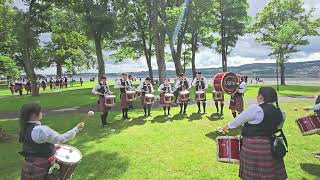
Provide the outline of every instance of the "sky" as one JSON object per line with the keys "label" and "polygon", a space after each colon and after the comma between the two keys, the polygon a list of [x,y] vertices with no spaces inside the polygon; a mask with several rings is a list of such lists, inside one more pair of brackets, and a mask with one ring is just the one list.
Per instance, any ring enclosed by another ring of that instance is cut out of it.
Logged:
{"label": "sky", "polygon": [[[239,38],[238,42],[236,46],[232,51],[228,59],[228,66],[237,66],[245,64],[274,62],[274,60],[267,56],[271,50],[267,47],[255,42],[254,35],[252,34],[247,34],[244,36]],[[127,60],[119,63],[115,63],[109,60],[108,61],[108,57],[105,57],[106,61],[106,73],[132,72],[147,71],[147,66],[144,56],[138,59],[133,61],[131,60]],[[310,44],[299,48],[301,51],[290,56],[289,62],[298,62],[305,61],[320,60],[320,37],[308,37]],[[221,67],[221,55],[215,53],[213,49],[201,47],[196,55],[196,67],[199,68]],[[258,12],[266,5],[269,0],[247,0],[249,4],[248,14],[253,17]],[[320,18],[320,0],[304,0],[304,7],[307,9],[315,8],[314,18]],[[48,68],[44,70],[38,71],[38,73],[49,74],[55,74],[55,68]],[[25,8],[21,0],[14,0],[14,5],[19,8]],[[168,70],[174,70],[174,66],[173,62],[167,62],[166,66]],[[154,56],[152,59],[152,67],[157,70],[157,64]],[[86,70],[85,72],[95,73],[98,70],[92,69],[90,70]],[[49,39],[48,35],[44,35],[41,39]],[[166,48],[166,51],[170,52],[169,48]]]}

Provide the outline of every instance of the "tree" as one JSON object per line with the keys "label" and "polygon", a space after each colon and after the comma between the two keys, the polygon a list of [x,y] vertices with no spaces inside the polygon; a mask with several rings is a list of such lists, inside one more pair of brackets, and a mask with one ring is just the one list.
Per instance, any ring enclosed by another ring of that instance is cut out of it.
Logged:
{"label": "tree", "polygon": [[314,8],[307,12],[303,7],[303,0],[272,0],[258,14],[256,18],[256,22],[254,24],[252,30],[260,36],[255,39],[259,42],[272,48],[272,52],[268,55],[275,56],[280,67],[281,81],[281,85],[285,85],[285,63],[289,58],[289,54],[295,53],[299,51],[298,47],[301,46],[308,45],[309,41],[305,38],[308,36],[318,36],[320,32],[316,29],[320,27],[320,19],[312,19]]}
{"label": "tree", "polygon": [[14,33],[13,34],[14,24],[15,12],[11,5],[13,1],[9,0],[1,0],[0,7],[0,55],[7,55],[11,56],[15,53],[14,49],[16,43]]}
{"label": "tree", "polygon": [[248,4],[246,0],[214,0],[214,4],[213,8],[215,13],[216,19],[217,24],[214,24],[212,28],[214,33],[216,31],[219,35],[219,39],[217,42],[216,51],[221,54],[222,58],[222,69],[225,73],[227,70],[227,57],[230,53],[233,47],[235,47],[239,37],[245,34],[245,26],[249,18],[247,14]]}
{"label": "tree", "polygon": [[160,82],[164,79],[166,75],[165,54],[164,47],[165,49],[165,32],[166,12],[166,0],[156,0],[152,1],[152,15],[151,20],[153,35],[154,44],[155,48],[157,62],[158,68],[159,78],[159,82]]}
{"label": "tree", "polygon": [[0,55],[0,74],[14,79],[18,77],[19,73],[19,69],[14,60],[7,56]]}

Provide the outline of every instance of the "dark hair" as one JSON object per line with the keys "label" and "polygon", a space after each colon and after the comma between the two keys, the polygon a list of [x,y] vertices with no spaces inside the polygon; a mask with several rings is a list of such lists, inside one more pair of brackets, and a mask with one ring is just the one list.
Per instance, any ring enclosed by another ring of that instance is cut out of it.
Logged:
{"label": "dark hair", "polygon": [[106,79],[106,76],[105,75],[101,75],[100,79]]}
{"label": "dark hair", "polygon": [[131,73],[129,76],[128,74],[128,78],[132,78],[132,77]]}
{"label": "dark hair", "polygon": [[280,108],[279,107],[278,102],[278,98],[276,90],[272,87],[263,86],[265,87],[260,87],[259,90],[258,95],[260,95],[264,97],[264,102],[267,103],[274,103],[274,102],[276,103],[276,107]]}
{"label": "dark hair", "polygon": [[320,102],[320,95],[318,95],[315,101],[315,104],[319,104]]}
{"label": "dark hair", "polygon": [[123,76],[127,76],[129,74],[125,73],[120,74]]}
{"label": "dark hair", "polygon": [[19,142],[23,142],[24,136],[25,126],[28,121],[30,121],[30,117],[34,114],[39,115],[39,114],[41,111],[41,106],[39,104],[33,103],[29,103],[31,104],[24,104],[21,108],[20,113],[20,117],[19,121],[20,125],[19,140]]}
{"label": "dark hair", "polygon": [[151,78],[150,77],[146,77],[145,81],[146,80],[151,80]]}
{"label": "dark hair", "polygon": [[202,74],[202,72],[198,71],[197,74]]}
{"label": "dark hair", "polygon": [[184,76],[185,74],[184,73],[180,73],[179,76],[180,77]]}

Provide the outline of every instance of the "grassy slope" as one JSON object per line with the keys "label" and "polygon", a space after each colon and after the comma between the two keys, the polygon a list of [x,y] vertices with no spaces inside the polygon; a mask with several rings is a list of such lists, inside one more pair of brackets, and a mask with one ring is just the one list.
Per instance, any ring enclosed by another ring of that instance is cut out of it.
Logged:
{"label": "grassy slope", "polygon": [[[124,122],[119,120],[121,115],[119,112],[111,112],[110,120],[113,121],[112,126],[118,130],[114,134],[107,130],[99,128],[99,118],[97,114],[93,120],[88,120],[85,128],[77,138],[67,143],[79,148],[83,154],[83,158],[80,165],[75,172],[73,179],[93,179],[97,180],[108,179],[189,179],[237,179],[238,171],[238,164],[221,163],[216,161],[216,144],[214,139],[221,134],[214,133],[216,128],[225,124],[231,117],[229,112],[225,109],[226,115],[223,120],[215,120],[208,115],[189,114],[185,117],[177,115],[169,118],[174,121],[171,123],[164,123],[167,119],[162,116],[162,111],[158,109],[153,112],[153,117],[148,117],[146,122],[142,121],[142,110],[137,110],[129,113],[134,119],[130,122]],[[301,107],[311,104],[301,102],[299,103],[291,103],[279,104],[287,112],[287,119],[284,127],[289,143],[289,152],[285,159],[289,179],[315,179],[320,178],[320,161],[314,158],[310,153],[314,151],[320,150],[319,135],[307,136],[302,136],[299,131],[298,127],[295,123],[295,119],[304,114],[292,111],[293,107]],[[0,144],[0,171],[5,179],[18,179],[19,175],[21,159],[17,153],[19,150],[19,146],[16,142]],[[76,124],[81,115],[79,114],[71,114],[66,116],[45,117],[45,123],[52,127],[60,132],[64,131]],[[17,134],[17,121],[2,119],[0,122],[0,126],[6,129],[11,133]],[[189,112],[196,112],[196,107],[193,106]],[[176,114],[179,108],[174,108],[172,114]],[[229,134],[236,134],[240,131],[233,131]]]}
{"label": "grassy slope", "polygon": [[[94,104],[96,103],[96,97],[90,93],[91,89],[95,84],[92,82],[88,82],[82,87],[76,86],[65,91],[57,91],[59,92],[52,91],[48,91],[48,93],[42,94],[38,97],[25,96],[5,96],[0,99],[0,111],[7,111],[19,109],[22,105],[28,102],[36,102],[40,103],[43,107],[47,108],[66,107]],[[320,93],[320,87],[312,86],[301,86],[292,85],[280,87],[280,96],[313,96]],[[245,98],[256,97],[259,85],[249,85],[248,90],[245,94]],[[211,93],[212,89],[210,86],[207,92],[207,98],[209,99],[213,98]],[[119,89],[111,89],[118,97],[119,93]],[[194,89],[193,87],[191,90],[191,97],[194,97],[193,93]],[[225,98],[227,99],[230,97],[226,95]],[[158,95],[158,92],[154,93]]]}

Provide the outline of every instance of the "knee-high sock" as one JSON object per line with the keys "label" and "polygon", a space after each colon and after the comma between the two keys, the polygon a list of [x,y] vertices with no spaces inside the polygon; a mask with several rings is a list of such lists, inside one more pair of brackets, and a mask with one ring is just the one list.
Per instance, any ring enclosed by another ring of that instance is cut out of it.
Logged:
{"label": "knee-high sock", "polygon": [[215,104],[217,112],[219,112],[219,104],[218,103],[220,102],[216,101],[215,100]]}
{"label": "knee-high sock", "polygon": [[188,105],[187,103],[184,103],[184,111],[185,113]]}
{"label": "knee-high sock", "polygon": [[170,115],[170,106],[166,109],[168,109],[168,115]]}
{"label": "knee-high sock", "polygon": [[148,110],[148,114],[150,117],[151,109],[151,104],[149,104],[150,105],[147,105]]}
{"label": "knee-high sock", "polygon": [[197,102],[198,110],[199,111],[201,111],[200,106],[200,101]]}
{"label": "knee-high sock", "polygon": [[202,104],[203,106],[203,110],[205,114],[206,111],[206,102],[203,102]]}
{"label": "knee-high sock", "polygon": [[125,119],[125,108],[122,108],[123,119],[124,117]]}
{"label": "knee-high sock", "polygon": [[167,110],[166,106],[163,106],[164,115],[165,113],[166,115],[166,108]]}
{"label": "knee-high sock", "polygon": [[223,110],[224,104],[223,102],[220,103],[221,109],[221,114],[223,114]]}
{"label": "knee-high sock", "polygon": [[125,108],[125,118],[128,118],[128,108]]}
{"label": "knee-high sock", "polygon": [[183,107],[183,103],[181,103],[180,106],[180,114],[182,111]]}
{"label": "knee-high sock", "polygon": [[147,114],[147,110],[146,106],[143,106],[145,116]]}
{"label": "knee-high sock", "polygon": [[237,114],[236,112],[232,112],[233,117],[236,118]]}

